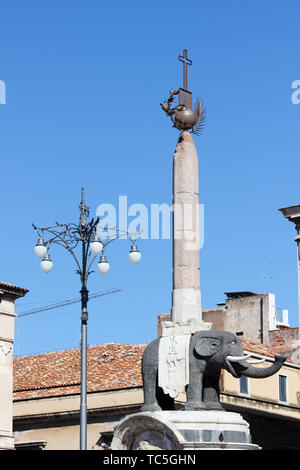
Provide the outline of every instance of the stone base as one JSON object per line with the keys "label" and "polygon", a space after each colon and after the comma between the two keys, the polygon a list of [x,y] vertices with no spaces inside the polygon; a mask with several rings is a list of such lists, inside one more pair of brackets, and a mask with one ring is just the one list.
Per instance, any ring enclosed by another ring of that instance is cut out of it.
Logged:
{"label": "stone base", "polygon": [[111,448],[113,450],[208,450],[260,450],[259,446],[252,443],[248,423],[237,413],[222,411],[169,411],[143,412],[127,416],[121,420],[114,433]]}

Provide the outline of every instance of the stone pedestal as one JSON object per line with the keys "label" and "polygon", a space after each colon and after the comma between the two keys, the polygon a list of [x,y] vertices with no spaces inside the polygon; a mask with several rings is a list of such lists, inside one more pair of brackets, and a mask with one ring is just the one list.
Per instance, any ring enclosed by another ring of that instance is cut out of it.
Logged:
{"label": "stone pedestal", "polygon": [[111,448],[115,450],[237,450],[260,450],[259,446],[252,443],[248,424],[239,413],[221,411],[169,411],[143,412],[127,416],[121,420],[115,430]]}

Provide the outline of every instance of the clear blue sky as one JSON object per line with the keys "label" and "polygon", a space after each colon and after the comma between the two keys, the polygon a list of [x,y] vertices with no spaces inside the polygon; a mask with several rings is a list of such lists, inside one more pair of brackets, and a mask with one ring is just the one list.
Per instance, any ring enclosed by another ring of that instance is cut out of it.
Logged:
{"label": "clear blue sky", "polygon": [[[299,2],[249,1],[155,1],[150,2],[78,0],[48,1],[16,1],[2,3],[0,37],[0,80],[6,81],[7,103],[0,106],[1,140],[1,233],[0,258],[1,280],[30,289],[28,295],[16,303],[18,312],[79,296],[79,281],[71,256],[62,249],[51,250],[55,269],[48,275],[43,274],[33,253],[36,236],[30,223],[45,225],[77,219],[81,185],[85,187],[92,216],[101,202],[117,204],[119,195],[127,195],[129,204],[171,203],[172,157],[178,136],[160,109],[159,102],[168,96],[169,89],[180,86],[181,76],[177,55],[186,47],[194,63],[189,70],[189,85],[194,94],[203,98],[207,111],[207,122],[202,136],[194,138],[199,157],[200,202],[205,205],[205,240],[201,255],[201,283],[203,307],[212,307],[223,301],[225,291],[249,290],[260,293],[265,290],[263,263],[267,261],[268,274],[267,289],[276,294],[276,306],[289,309],[291,326],[297,324],[297,285],[295,227],[284,219],[277,208],[300,203],[299,180],[299,139],[300,105],[291,104],[292,82],[300,78],[299,55]],[[115,242],[108,253],[112,269],[105,278],[96,273],[90,277],[90,293],[116,287],[123,292],[91,301],[89,307],[88,344],[116,341],[144,344],[156,337],[157,314],[170,310],[171,294],[171,240],[144,240],[138,245],[144,255],[139,266],[131,266],[127,259],[129,241]],[[26,354],[80,346],[80,304],[70,307],[16,320],[16,354]]]}

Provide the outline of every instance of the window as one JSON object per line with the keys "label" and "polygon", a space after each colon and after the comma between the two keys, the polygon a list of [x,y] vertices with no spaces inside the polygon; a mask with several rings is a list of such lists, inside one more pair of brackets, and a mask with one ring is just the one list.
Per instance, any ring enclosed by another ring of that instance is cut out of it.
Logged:
{"label": "window", "polygon": [[242,376],[241,376],[239,380],[239,385],[240,389],[239,392],[240,394],[244,394],[249,395],[248,382],[248,377]]}
{"label": "window", "polygon": [[287,402],[287,377],[282,375],[279,375],[279,401],[283,402]]}

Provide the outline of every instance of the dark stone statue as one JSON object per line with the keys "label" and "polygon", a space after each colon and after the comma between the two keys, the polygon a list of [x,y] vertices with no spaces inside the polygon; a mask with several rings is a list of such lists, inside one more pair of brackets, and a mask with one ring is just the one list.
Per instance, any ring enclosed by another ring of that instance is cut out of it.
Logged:
{"label": "dark stone statue", "polygon": [[[220,392],[219,385],[221,370],[225,369],[237,378],[244,376],[258,379],[268,377],[279,371],[289,354],[276,356],[273,364],[268,367],[255,367],[247,360],[250,355],[245,357],[241,341],[237,336],[230,332],[208,330],[210,331],[198,331],[191,336],[189,351],[189,382],[187,386],[187,401],[185,405],[185,410],[222,409],[219,399]],[[174,409],[174,400],[164,394],[161,388],[157,386],[158,366],[158,353],[160,337],[149,344],[145,349],[142,360],[142,370],[144,389],[144,404],[141,411],[158,411],[164,409]]]}

